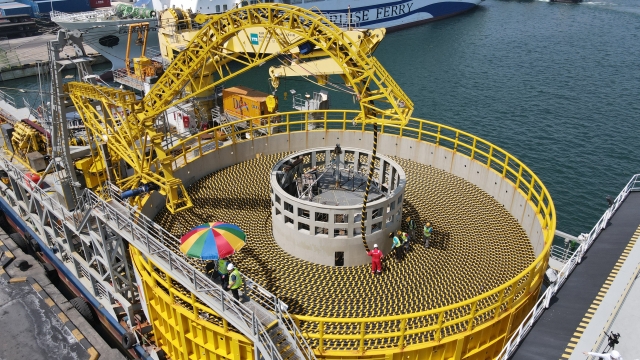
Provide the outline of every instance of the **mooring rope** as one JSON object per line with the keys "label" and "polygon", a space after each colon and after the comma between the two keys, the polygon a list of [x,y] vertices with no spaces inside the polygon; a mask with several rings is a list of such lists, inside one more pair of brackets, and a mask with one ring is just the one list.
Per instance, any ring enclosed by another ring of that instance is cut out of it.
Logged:
{"label": "mooring rope", "polygon": [[369,248],[366,239],[366,227],[365,223],[366,219],[366,212],[368,197],[374,172],[375,163],[375,159],[377,151],[378,131],[377,124],[373,124],[373,148],[372,155],[370,161],[369,170],[366,189],[364,194],[363,201],[361,220],[361,230],[362,240],[365,250],[369,253]]}

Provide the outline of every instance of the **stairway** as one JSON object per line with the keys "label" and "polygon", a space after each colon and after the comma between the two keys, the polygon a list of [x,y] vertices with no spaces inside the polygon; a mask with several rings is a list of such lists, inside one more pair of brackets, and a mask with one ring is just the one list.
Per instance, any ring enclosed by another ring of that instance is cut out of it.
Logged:
{"label": "stairway", "polygon": [[267,330],[269,338],[271,338],[283,360],[290,360],[305,359],[300,356],[296,350],[296,346],[290,342],[289,338],[286,334],[287,330],[278,323],[271,328]]}
{"label": "stairway", "polygon": [[[203,303],[225,319],[234,327],[254,343],[254,358],[268,360],[302,359],[309,360],[316,360],[315,355],[295,323],[286,310],[287,306],[275,296],[251,279],[243,275],[246,286],[243,292],[244,301],[240,302],[198,270],[190,265],[185,255],[171,250],[179,240],[125,202],[118,199],[119,191],[106,186],[104,191],[112,193],[112,200],[106,201],[87,188],[79,198],[74,211],[69,211],[39,187],[26,187],[21,187],[38,203],[43,205],[50,214],[61,220],[72,235],[80,236],[90,217],[100,222],[141,251],[160,268],[172,274],[173,279],[179,282],[184,288],[197,296]],[[4,167],[13,178],[23,179],[24,175],[17,167],[5,159]]]}
{"label": "stairway", "polygon": [[[165,244],[176,244],[180,241],[143,215],[139,213],[134,224],[130,215],[137,211],[124,202],[114,199],[107,202],[100,198],[94,193],[87,190],[83,195],[83,207],[108,225],[130,243],[142,251],[157,264],[170,271],[174,278],[237,329],[253,341],[257,352],[264,360],[276,360],[297,359],[315,360],[315,355],[286,311],[282,302],[252,280],[243,275],[249,289],[242,295],[249,300],[239,302],[217,284],[191,266],[182,255],[170,250]],[[260,297],[267,296],[268,302],[258,297],[259,303],[247,294]],[[270,331],[265,330],[269,325]],[[301,345],[306,349],[300,349]]]}

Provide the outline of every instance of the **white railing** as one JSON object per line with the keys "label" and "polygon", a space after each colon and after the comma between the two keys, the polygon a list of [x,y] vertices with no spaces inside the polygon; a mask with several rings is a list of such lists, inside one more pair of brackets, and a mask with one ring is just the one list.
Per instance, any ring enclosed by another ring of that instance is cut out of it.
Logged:
{"label": "white railing", "polygon": [[[119,204],[122,209],[116,209],[92,191],[85,189],[74,211],[69,211],[26,176],[16,166],[6,159],[2,158],[3,167],[17,183],[42,205],[76,232],[80,232],[81,223],[87,211],[92,211],[104,220],[115,226],[114,230],[127,234],[126,240],[139,249],[144,249],[150,258],[156,263],[165,266],[182,284],[191,286],[207,305],[213,308],[246,336],[254,339],[254,345],[266,359],[282,360],[280,353],[266,330],[265,325],[258,320],[256,313],[230,295],[205,275],[187,262],[188,258],[179,251],[169,250],[179,246],[179,240],[143,214],[121,200],[118,194],[109,186],[105,186],[113,200]],[[316,360],[315,355],[297,327],[288,314],[281,315],[286,305],[275,296],[248,277],[242,275],[246,280],[248,290],[245,295],[250,292],[254,301],[260,305],[258,310],[278,314],[280,322],[287,331],[286,335],[293,336],[295,342],[292,346],[306,346],[297,348],[306,355],[308,360]]]}
{"label": "white railing", "polygon": [[13,97],[0,90],[0,101],[3,101],[7,103],[15,108],[17,106]]}
{"label": "white railing", "polygon": [[50,12],[50,17],[53,22],[68,22],[89,21],[97,19],[106,18],[115,15],[115,8],[109,8],[107,9],[100,9],[92,11],[87,12],[71,13],[66,13],[54,10]]}
{"label": "white railing", "polygon": [[575,251],[576,250],[571,250],[569,246],[552,245],[550,256],[553,260],[554,259],[563,263],[567,263],[565,262],[572,256]]}
{"label": "white railing", "polygon": [[571,273],[581,261],[583,256],[601,232],[607,225],[613,215],[624,201],[630,192],[635,191],[640,191],[640,174],[636,174],[630,180],[624,188],[618,195],[615,200],[588,234],[586,241],[582,242],[578,248],[564,266],[558,275],[557,281],[549,286],[539,299],[532,310],[530,311],[496,358],[499,360],[507,360],[515,351],[538,319],[549,306],[552,298],[560,289]]}

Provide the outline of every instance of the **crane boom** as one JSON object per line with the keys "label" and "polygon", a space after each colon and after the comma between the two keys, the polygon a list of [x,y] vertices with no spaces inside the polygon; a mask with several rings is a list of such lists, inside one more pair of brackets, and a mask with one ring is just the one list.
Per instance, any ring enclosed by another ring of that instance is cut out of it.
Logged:
{"label": "crane boom", "polygon": [[[173,176],[174,157],[163,148],[164,134],[156,130],[156,120],[164,111],[181,102],[211,90],[216,86],[269,60],[295,52],[299,58],[331,58],[341,69],[336,71],[353,90],[359,101],[361,112],[354,120],[369,123],[406,124],[413,110],[413,104],[382,66],[371,54],[384,35],[384,31],[344,31],[320,15],[308,10],[289,5],[276,3],[262,3],[255,5],[234,9],[219,15],[197,15],[195,20],[203,25],[183,51],[179,53],[155,84],[142,100],[136,100],[132,92],[106,87],[73,82],[67,85],[70,96],[96,141],[106,145],[110,154],[102,154],[104,159],[115,157],[116,162],[123,159],[134,171],[132,177],[121,171],[117,176],[120,189],[127,190],[153,182],[167,198],[166,204],[169,211],[174,212],[189,208],[192,204],[181,181]],[[185,94],[183,90],[190,83],[199,85],[190,87],[196,90]],[[260,28],[261,34],[253,33]],[[94,105],[100,103],[100,110]],[[229,49],[231,42],[234,50]]]}

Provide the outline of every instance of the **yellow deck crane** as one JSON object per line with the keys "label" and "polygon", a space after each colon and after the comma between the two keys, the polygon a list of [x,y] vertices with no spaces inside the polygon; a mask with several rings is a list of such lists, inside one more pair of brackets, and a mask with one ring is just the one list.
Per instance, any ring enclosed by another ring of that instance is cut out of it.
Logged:
{"label": "yellow deck crane", "polygon": [[[354,39],[324,17],[311,11],[286,4],[266,3],[234,9],[219,15],[197,15],[195,21],[202,25],[183,51],[178,54],[143,100],[137,100],[132,92],[74,82],[67,85],[70,96],[91,132],[98,151],[93,156],[94,162],[103,162],[106,175],[113,176],[118,186],[124,190],[134,190],[138,196],[154,186],[167,197],[166,204],[169,211],[174,212],[189,208],[192,204],[181,181],[173,176],[174,157],[166,152],[163,143],[163,133],[156,129],[156,120],[165,110],[199,94],[214,89],[217,85],[283,54],[297,52],[302,57],[328,57],[341,67],[343,79],[354,91],[359,101],[361,112],[354,120],[374,124],[405,124],[411,116],[413,104],[382,66],[371,54],[372,45],[377,45],[376,39]],[[188,84],[198,84],[197,90],[180,97]],[[130,175],[116,164],[125,161],[134,172]],[[371,32],[361,32],[359,36],[376,36]],[[266,50],[275,45],[280,49],[274,52]],[[235,44],[233,51],[228,48],[228,44]]]}

